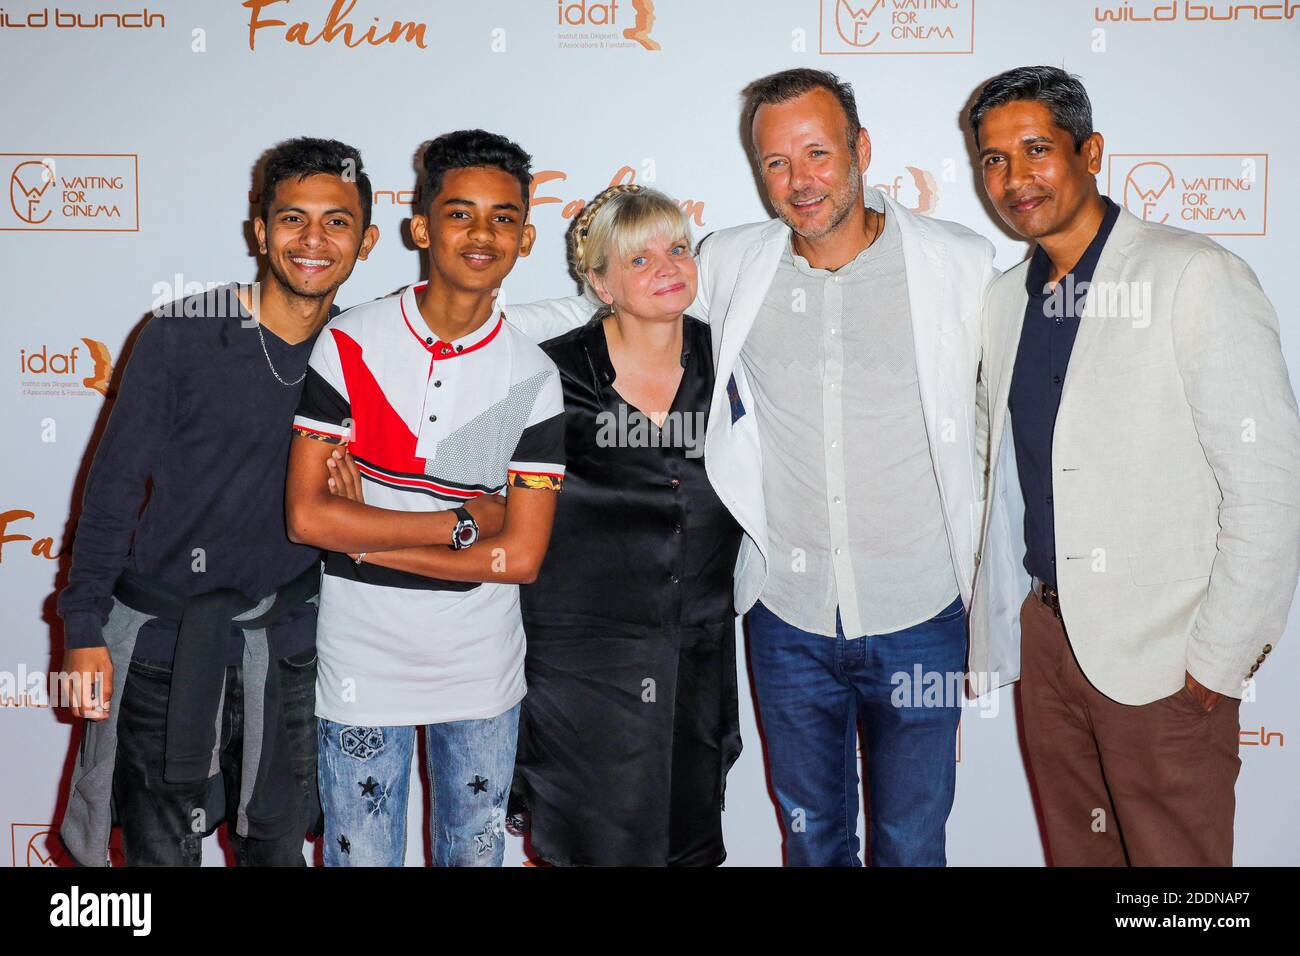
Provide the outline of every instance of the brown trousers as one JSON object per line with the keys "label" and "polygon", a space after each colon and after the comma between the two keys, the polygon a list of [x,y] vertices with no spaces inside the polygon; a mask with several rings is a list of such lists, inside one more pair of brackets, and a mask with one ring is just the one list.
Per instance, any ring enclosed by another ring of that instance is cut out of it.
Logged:
{"label": "brown trousers", "polygon": [[1239,699],[1224,697],[1207,713],[1185,688],[1168,697],[1143,705],[1123,705],[1105,696],[1089,683],[1074,657],[1063,623],[1037,596],[1030,594],[1022,606],[1022,664],[1020,707],[1031,772],[1040,804],[1051,866],[1231,866],[1236,779],[1239,771]]}

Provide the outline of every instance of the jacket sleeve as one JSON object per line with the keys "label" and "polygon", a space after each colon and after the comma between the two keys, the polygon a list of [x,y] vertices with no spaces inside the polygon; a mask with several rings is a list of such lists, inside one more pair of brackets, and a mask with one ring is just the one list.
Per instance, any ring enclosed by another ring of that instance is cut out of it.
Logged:
{"label": "jacket sleeve", "polygon": [[542,300],[517,305],[505,304],[502,309],[508,322],[535,342],[540,343],[563,334],[590,321],[600,306],[584,295]]}
{"label": "jacket sleeve", "polygon": [[1206,596],[1193,623],[1186,668],[1203,685],[1222,694],[1239,698],[1255,664],[1282,635],[1300,571],[1300,419],[1280,345],[1277,317],[1251,269],[1235,255],[1218,247],[1195,252],[1184,268],[1173,296],[1173,347],[1199,440],[1222,493],[1215,555]]}
{"label": "jacket sleeve", "polygon": [[987,500],[989,478],[993,451],[990,446],[990,402],[988,377],[989,347],[989,326],[990,320],[989,299],[993,282],[999,274],[992,261],[991,246],[989,256],[984,269],[981,295],[982,303],[979,314],[981,347],[976,386],[975,430],[974,434],[979,500]]}
{"label": "jacket sleeve", "polygon": [[65,646],[69,649],[104,645],[102,630],[112,608],[112,591],[128,557],[146,490],[146,481],[155,469],[172,423],[174,399],[165,335],[167,318],[153,317],[143,329],[131,351],[104,435],[95,453],[86,484],[81,515],[75,528],[69,582],[58,599],[58,610],[65,627]]}

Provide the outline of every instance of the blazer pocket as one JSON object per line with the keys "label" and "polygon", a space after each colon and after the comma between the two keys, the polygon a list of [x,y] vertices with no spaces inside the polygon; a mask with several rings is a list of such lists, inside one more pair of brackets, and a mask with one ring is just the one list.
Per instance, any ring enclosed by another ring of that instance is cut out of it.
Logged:
{"label": "blazer pocket", "polygon": [[1130,557],[1130,570],[1134,585],[1147,586],[1198,579],[1208,579],[1217,549],[1212,545],[1206,548],[1175,549],[1137,554]]}

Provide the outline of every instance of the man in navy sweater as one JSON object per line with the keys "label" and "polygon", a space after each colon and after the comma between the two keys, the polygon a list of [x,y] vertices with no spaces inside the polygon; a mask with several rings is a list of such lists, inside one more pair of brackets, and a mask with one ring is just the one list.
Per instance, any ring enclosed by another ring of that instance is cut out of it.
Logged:
{"label": "man in navy sweater", "polygon": [[315,595],[319,585],[319,552],[289,541],[283,525],[283,492],[291,423],[317,333],[332,314],[336,291],[377,242],[378,229],[370,223],[372,191],[357,150],[338,141],[302,138],[279,144],[265,157],[260,214],[253,223],[266,270],[254,287],[233,284],[156,309],[138,337],[91,468],[73,546],[70,579],[57,604],[65,628],[65,672],[83,675],[71,711],[87,721],[61,833],[72,855],[83,865],[105,865],[114,803],[128,865],[199,865],[202,839],[226,818],[240,865],[302,865],[303,834],[317,824],[314,723]]}

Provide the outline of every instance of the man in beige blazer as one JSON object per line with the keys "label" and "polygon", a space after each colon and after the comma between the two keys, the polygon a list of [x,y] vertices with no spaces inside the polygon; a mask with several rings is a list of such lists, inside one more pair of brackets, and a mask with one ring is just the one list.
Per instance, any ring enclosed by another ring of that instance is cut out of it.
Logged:
{"label": "man in beige blazer", "polygon": [[[972,672],[991,639],[988,616],[1021,587],[1021,710],[1031,770],[1041,807],[1050,859],[1056,865],[1231,865],[1240,697],[1283,633],[1300,569],[1300,421],[1280,346],[1277,317],[1252,271],[1241,259],[1200,234],[1137,219],[1097,192],[1103,140],[1092,128],[1091,105],[1079,80],[1054,67],[1024,67],[994,77],[979,92],[969,114],[987,196],[1009,227],[1037,245],[1032,257],[994,281],[987,304],[982,370],[989,458],[983,551],[978,560],[972,612]],[[994,552],[990,525],[1018,529],[1023,520],[1023,556]],[[1028,596],[1018,564],[1033,578]]]}

